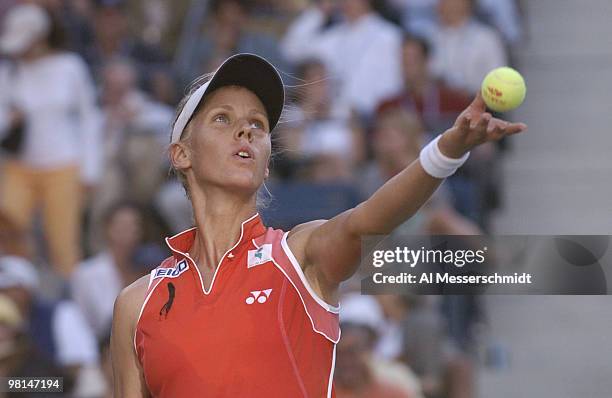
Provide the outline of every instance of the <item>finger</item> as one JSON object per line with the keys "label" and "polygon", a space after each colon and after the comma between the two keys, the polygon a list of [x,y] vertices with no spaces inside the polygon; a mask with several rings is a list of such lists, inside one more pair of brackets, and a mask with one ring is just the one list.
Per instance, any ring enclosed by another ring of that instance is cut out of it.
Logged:
{"label": "finger", "polygon": [[480,90],[477,93],[475,98],[469,106],[469,108],[473,109],[479,113],[485,112],[486,110],[486,105],[483,98],[482,97]]}
{"label": "finger", "polygon": [[487,134],[491,134],[495,135],[499,134],[503,134],[504,128],[508,127],[509,123],[503,120],[495,118],[493,118],[489,124],[487,128]]}
{"label": "finger", "polygon": [[482,116],[474,115],[473,117],[470,113],[470,122],[469,129],[473,130],[474,129],[477,127],[478,123],[482,120]]}
{"label": "finger", "polygon": [[462,116],[459,120],[457,125],[459,130],[462,132],[466,132],[469,130],[471,122],[471,115],[467,114]]}
{"label": "finger", "polygon": [[505,120],[498,118],[492,118],[492,121],[496,122],[494,123],[499,123],[504,127],[512,125],[520,126],[524,129],[528,128],[526,127],[528,126],[524,123],[515,123],[509,122]]}
{"label": "finger", "polygon": [[482,134],[486,132],[488,126],[492,119],[492,115],[488,113],[484,113],[473,127],[474,130],[480,134]]}
{"label": "finger", "polygon": [[490,123],[487,129],[487,135],[488,137],[496,140],[504,136],[504,129],[500,123],[492,123],[494,122]]}
{"label": "finger", "polygon": [[527,130],[527,125],[523,123],[510,123],[504,130],[504,134],[507,135],[511,135],[523,132]]}

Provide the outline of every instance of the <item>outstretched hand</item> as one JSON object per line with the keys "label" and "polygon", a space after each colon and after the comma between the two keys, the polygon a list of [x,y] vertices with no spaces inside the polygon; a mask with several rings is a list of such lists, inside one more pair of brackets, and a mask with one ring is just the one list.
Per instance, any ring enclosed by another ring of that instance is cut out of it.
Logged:
{"label": "outstretched hand", "polygon": [[523,123],[513,123],[496,118],[486,111],[486,105],[479,91],[473,102],[461,113],[452,127],[444,133],[439,142],[440,151],[445,155],[451,158],[460,158],[473,148],[486,142],[499,140],[503,137],[523,132],[527,129],[527,125]]}

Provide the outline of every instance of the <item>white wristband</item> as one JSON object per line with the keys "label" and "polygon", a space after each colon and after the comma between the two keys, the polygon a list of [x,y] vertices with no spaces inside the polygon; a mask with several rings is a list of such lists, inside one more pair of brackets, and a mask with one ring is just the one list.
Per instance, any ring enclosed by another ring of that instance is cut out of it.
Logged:
{"label": "white wristband", "polygon": [[440,178],[441,179],[446,178],[454,174],[458,168],[462,166],[468,158],[470,153],[469,152],[459,159],[450,158],[444,155],[440,150],[438,144],[441,135],[440,135],[432,141],[421,150],[419,159],[424,170],[430,175],[436,178]]}

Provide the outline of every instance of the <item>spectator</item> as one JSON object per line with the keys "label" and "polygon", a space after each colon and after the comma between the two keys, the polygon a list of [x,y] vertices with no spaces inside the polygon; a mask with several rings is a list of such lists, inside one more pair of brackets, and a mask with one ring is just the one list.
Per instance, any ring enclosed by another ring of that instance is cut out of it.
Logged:
{"label": "spectator", "polygon": [[497,67],[503,66],[508,62],[504,46],[498,34],[491,28],[475,20],[473,13],[473,0],[440,0],[438,7],[440,26],[433,37],[434,52],[431,65],[434,75],[443,79],[453,88],[460,89],[472,94],[479,90],[483,79],[488,72]]}
{"label": "spectator", "polygon": [[389,108],[399,107],[411,112],[417,113],[424,123],[426,131],[432,135],[436,135],[452,125],[457,116],[470,104],[471,98],[464,93],[449,87],[442,81],[436,80],[429,71],[430,53],[430,46],[426,40],[415,36],[407,35],[404,39],[402,49],[402,67],[404,83],[403,89],[399,94],[384,101],[378,107],[378,112],[383,112]]}
{"label": "spectator", "polygon": [[[497,33],[493,29],[473,19],[472,0],[440,0],[439,5],[440,30],[434,35],[434,49],[431,65],[433,73],[452,87],[472,95],[479,90],[484,76],[492,69],[507,63],[505,49]],[[499,206],[499,186],[497,154],[498,150],[492,143],[475,149],[464,169],[448,180],[455,197],[455,208],[467,217],[476,222],[484,229],[488,229],[490,211]]]}
{"label": "spectator", "polygon": [[[0,294],[0,377],[63,377],[62,372],[36,350],[25,332],[26,328],[26,323],[14,301],[4,294]],[[29,393],[19,392],[0,396],[9,398],[13,397],[36,398],[41,393]],[[69,381],[66,377],[64,387],[66,392],[70,390]]]}
{"label": "spectator", "polygon": [[332,107],[330,88],[326,70],[324,64],[317,60],[307,60],[297,67],[297,76],[304,83],[300,86],[295,106],[286,115],[287,122],[283,127],[283,132],[279,134],[285,159],[293,164],[301,165],[300,176],[312,182],[331,182],[343,180],[351,180],[355,165],[364,157],[364,139],[363,134],[356,120],[349,120],[340,112]]}
{"label": "spectator", "polygon": [[167,67],[160,67],[151,71],[151,75],[149,81],[149,86],[147,90],[150,94],[152,99],[155,101],[168,106],[173,107],[178,103],[178,93],[176,83],[176,78],[174,73],[169,66]]}
{"label": "spectator", "polygon": [[439,0],[389,0],[399,11],[402,17],[402,24],[406,31],[412,34],[428,38],[432,36],[437,28],[436,6]]}
{"label": "spectator", "polygon": [[337,398],[395,398],[420,397],[420,387],[418,382],[409,369],[396,363],[392,363],[375,358],[373,352],[374,347],[384,320],[380,307],[372,297],[351,294],[344,297],[341,301],[342,308],[341,317],[342,337],[337,347],[338,352],[334,378]]}
{"label": "spectator", "polygon": [[192,65],[189,72],[189,76],[185,76],[185,81],[190,81],[195,77],[217,68],[223,60],[235,53],[245,52],[257,54],[266,58],[280,69],[284,69],[282,60],[279,53],[276,39],[272,36],[257,32],[248,27],[249,17],[249,3],[244,0],[211,0],[209,6],[210,18],[209,23],[205,24],[207,28],[200,40],[197,41],[197,46],[193,51]]}
{"label": "spectator", "polygon": [[400,54],[401,42],[401,35],[396,27],[383,19],[373,11],[369,0],[352,0],[340,2],[344,21],[334,27],[326,27],[334,11],[328,2],[321,2],[302,13],[291,25],[282,43],[283,53],[289,61],[296,63],[315,57],[323,60],[332,77],[338,85],[337,90],[338,103],[345,108],[354,110],[363,115],[370,116],[376,106],[381,100],[394,94],[401,86]]}
{"label": "spectator", "polygon": [[[0,20],[3,20],[5,15],[11,7],[12,7],[19,1],[17,0],[5,0],[0,3]],[[2,28],[2,24],[0,22],[0,28]]]}
{"label": "spectator", "polygon": [[105,129],[107,133],[106,139],[110,152],[116,152],[119,144],[129,132],[147,134],[157,136],[165,145],[166,134],[173,117],[173,110],[164,104],[154,101],[145,93],[138,88],[137,71],[132,63],[127,59],[118,58],[107,63],[102,70],[102,84],[101,101],[105,117]]}
{"label": "spectator", "polygon": [[[110,348],[110,329],[106,336],[99,340],[99,350],[101,358],[101,368],[108,386],[114,386],[114,378],[112,366],[112,362]],[[113,391],[110,387],[106,394],[103,398],[113,398]]]}
{"label": "spectator", "polygon": [[[500,33],[507,44],[516,44],[520,41],[522,34],[521,18],[518,5],[516,0],[471,0],[475,5],[477,17],[484,23],[488,24],[496,28]],[[389,0],[399,11],[402,16],[402,23],[405,29],[412,34],[428,38],[432,38],[438,27],[438,19],[436,13],[436,7],[439,0]]]}
{"label": "spectator", "polygon": [[93,5],[91,0],[35,0],[34,2],[46,8],[60,23],[65,36],[65,43],[67,48],[71,51],[76,52],[83,57],[87,55],[87,50],[94,44],[93,19]]}
{"label": "spectator", "polygon": [[133,267],[131,271],[135,279],[148,274],[159,264],[168,257],[168,252],[165,247],[157,243],[147,243],[139,246],[135,251],[132,259]]}
{"label": "spectator", "polygon": [[173,234],[177,234],[193,226],[194,225],[192,210],[190,203],[187,199],[183,185],[175,178],[171,178],[162,185],[159,190],[154,199],[155,207],[159,212]]}
{"label": "spectator", "polygon": [[46,237],[50,250],[51,264],[67,279],[79,260],[79,233],[83,193],[91,190],[97,182],[102,168],[102,161],[99,147],[100,127],[100,115],[95,105],[94,90],[85,65],[77,55],[63,51],[58,40],[58,26],[42,8],[31,4],[15,6],[6,16],[5,28],[0,39],[0,50],[14,61],[0,69],[0,138],[10,133],[23,135],[22,143],[4,165],[2,173],[3,181],[1,207],[20,229],[26,230],[30,228],[35,210],[42,209]]}
{"label": "spectator", "polygon": [[[422,126],[417,116],[398,109],[385,112],[377,118],[373,135],[373,144],[374,160],[366,166],[359,179],[363,196],[368,197],[386,182],[418,158],[424,139]],[[449,203],[449,196],[443,185],[427,204],[410,219],[396,229],[394,233],[397,236],[407,236],[418,234],[432,233],[453,235],[476,234],[480,232],[474,224],[458,214]]]}
{"label": "spectator", "polygon": [[130,202],[118,202],[109,208],[103,218],[102,222],[106,247],[101,253],[83,262],[74,273],[71,282],[72,293],[75,301],[79,306],[98,338],[102,337],[109,330],[112,317],[114,302],[120,290],[142,275],[134,268],[134,255],[143,238],[143,226],[144,218],[141,209],[136,205]]}
{"label": "spectator", "polygon": [[0,294],[0,377],[6,377],[13,372],[13,356],[20,352],[22,344],[23,331],[25,328],[25,322],[17,306],[14,301],[4,294]]}
{"label": "spectator", "polygon": [[338,344],[338,356],[336,364],[335,378],[336,396],[339,398],[355,398],[359,397],[368,398],[408,398],[412,396],[397,387],[381,380],[374,375],[369,363],[371,352],[368,342],[368,338],[367,331],[360,327],[356,327],[351,325],[342,324],[343,337]]}
{"label": "spectator", "polygon": [[[18,257],[5,256],[0,258],[0,294],[4,294],[16,303],[22,318],[27,320],[27,334],[36,350],[48,361],[50,361],[63,370],[76,384],[75,388],[82,392],[81,396],[88,397],[95,393],[103,391],[105,387],[102,381],[98,366],[99,358],[95,339],[91,330],[74,302],[67,300],[49,302],[41,300],[36,293],[39,287],[39,277],[36,269],[30,262]],[[90,375],[92,371],[99,376],[86,385],[79,380],[83,375]]]}
{"label": "spectator", "polygon": [[390,295],[378,295],[376,298],[384,316],[384,322],[381,328],[381,332],[375,348],[375,352],[379,357],[392,360],[397,360],[401,358],[403,347],[403,332],[401,326],[401,322],[407,317],[407,309],[404,303],[404,296],[388,294]]}
{"label": "spectator", "polygon": [[[13,255],[27,258],[31,258],[30,246],[28,243],[28,238],[24,232],[19,228],[15,224],[10,217],[0,211],[0,255]],[[2,194],[0,191],[0,197]]]}
{"label": "spectator", "polygon": [[[121,198],[127,197],[141,203],[149,202],[158,190],[165,176],[165,161],[163,154],[167,141],[166,135],[173,117],[173,110],[166,105],[154,101],[137,86],[137,71],[130,62],[124,59],[117,59],[110,62],[103,68],[102,79],[101,102],[104,119],[104,153],[106,166],[103,173],[101,182],[92,201],[92,223],[94,227],[100,224],[100,219],[104,210]],[[94,228],[90,232],[91,245],[95,251],[100,248],[99,231]]]}
{"label": "spectator", "polygon": [[430,296],[414,296],[407,297],[398,304],[404,308],[405,317],[396,319],[402,331],[402,359],[420,378],[426,398],[445,396],[450,398],[471,397],[475,396],[474,387],[474,365],[470,359],[462,354],[453,343],[448,334],[448,328],[436,306],[437,302],[435,298]]}
{"label": "spectator", "polygon": [[498,30],[506,43],[514,45],[519,43],[523,36],[522,22],[519,7],[516,0],[478,0],[478,12],[485,23],[489,23]]}
{"label": "spectator", "polygon": [[104,65],[111,60],[121,57],[131,59],[135,64],[138,70],[138,76],[144,77],[145,83],[151,71],[160,66],[168,63],[167,57],[159,46],[146,43],[138,38],[130,30],[131,26],[126,8],[125,0],[95,0],[96,6],[94,13],[94,32],[95,40],[93,45],[87,51],[86,60],[97,74]]}

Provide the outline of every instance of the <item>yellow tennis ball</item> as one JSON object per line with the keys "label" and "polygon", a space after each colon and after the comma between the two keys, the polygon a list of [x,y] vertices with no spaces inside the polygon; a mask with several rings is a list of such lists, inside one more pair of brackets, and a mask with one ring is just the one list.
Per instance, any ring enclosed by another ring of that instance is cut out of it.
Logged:
{"label": "yellow tennis ball", "polygon": [[520,73],[514,69],[509,67],[501,67],[491,71],[483,80],[481,92],[484,100],[489,109],[499,112],[505,112],[516,108],[521,105],[524,100],[526,93],[526,87],[524,79]]}

